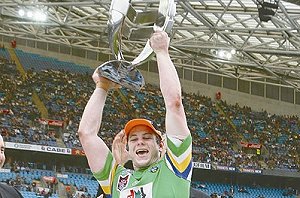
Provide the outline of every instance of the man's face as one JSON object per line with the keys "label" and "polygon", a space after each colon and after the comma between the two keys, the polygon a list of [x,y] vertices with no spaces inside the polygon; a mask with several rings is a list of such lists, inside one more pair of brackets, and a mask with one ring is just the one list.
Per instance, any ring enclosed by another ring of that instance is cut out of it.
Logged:
{"label": "man's face", "polygon": [[129,135],[128,142],[129,153],[131,160],[132,158],[133,165],[135,169],[138,169],[149,166],[155,162],[160,158],[160,150],[162,146],[161,144],[157,144],[156,136],[154,132],[148,127],[141,125],[139,126],[135,126],[131,131]]}
{"label": "man's face", "polygon": [[0,168],[2,168],[4,164],[5,160],[5,156],[4,152],[5,148],[3,139],[1,135],[0,136],[0,150],[1,148],[0,153]]}

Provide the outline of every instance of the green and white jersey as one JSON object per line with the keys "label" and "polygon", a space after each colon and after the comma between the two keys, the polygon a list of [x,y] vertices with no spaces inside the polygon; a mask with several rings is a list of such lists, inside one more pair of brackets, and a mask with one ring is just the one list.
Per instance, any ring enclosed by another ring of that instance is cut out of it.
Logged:
{"label": "green and white jersey", "polygon": [[124,168],[124,167],[116,164],[111,153],[109,153],[103,170],[94,174],[94,176],[98,181],[107,197],[114,198],[185,198],[189,198],[191,176],[192,172],[192,139],[190,134],[178,147],[167,137],[167,151],[164,158],[144,169],[136,171]]}

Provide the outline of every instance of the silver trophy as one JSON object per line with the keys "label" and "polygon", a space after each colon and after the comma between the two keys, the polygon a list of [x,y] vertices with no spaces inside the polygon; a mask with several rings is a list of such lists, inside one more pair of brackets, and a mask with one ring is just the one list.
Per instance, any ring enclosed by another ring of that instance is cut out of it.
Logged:
{"label": "silver trophy", "polygon": [[145,85],[144,79],[140,71],[136,67],[147,61],[154,53],[149,43],[149,39],[148,39],[141,53],[132,61],[128,61],[124,59],[122,51],[122,39],[128,39],[132,40],[149,38],[153,32],[159,30],[170,33],[174,22],[174,18],[176,10],[176,5],[173,0],[159,0],[159,10],[142,12],[134,9],[130,0],[113,0],[110,7],[108,26],[108,32],[109,44],[115,59],[102,64],[97,68],[100,75],[111,80],[112,81],[132,90],[138,91]]}

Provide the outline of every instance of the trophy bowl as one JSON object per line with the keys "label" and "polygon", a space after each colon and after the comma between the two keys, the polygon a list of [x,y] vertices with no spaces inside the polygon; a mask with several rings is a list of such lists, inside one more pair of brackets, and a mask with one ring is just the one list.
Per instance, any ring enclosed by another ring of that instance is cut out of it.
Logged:
{"label": "trophy bowl", "polygon": [[145,84],[144,79],[141,73],[131,62],[124,60],[112,60],[104,63],[98,67],[98,74],[118,84],[122,85],[122,86],[130,89],[139,91],[144,85]]}

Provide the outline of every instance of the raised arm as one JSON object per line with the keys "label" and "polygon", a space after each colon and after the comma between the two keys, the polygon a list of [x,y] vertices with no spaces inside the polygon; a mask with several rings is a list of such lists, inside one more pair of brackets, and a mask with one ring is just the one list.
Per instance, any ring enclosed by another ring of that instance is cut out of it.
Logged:
{"label": "raised arm", "polygon": [[85,153],[88,160],[89,165],[92,171],[92,172],[96,172],[100,171],[104,167],[106,158],[108,154],[109,149],[101,138],[97,135],[100,128],[102,117],[103,110],[109,88],[113,87],[115,84],[108,80],[104,78],[98,76],[97,70],[96,69],[93,75],[93,79],[96,84],[96,89],[95,89],[86,106],[81,119],[78,132],[79,134],[79,138]]}
{"label": "raised arm", "polygon": [[156,55],[159,73],[160,84],[160,88],[163,96],[166,108],[166,131],[167,135],[175,136],[179,139],[185,139],[190,133],[187,124],[186,117],[183,106],[182,102],[181,93],[181,87],[178,75],[174,65],[170,58],[168,50],[169,44],[169,38],[167,33],[159,31],[154,33],[150,40],[150,44]]}

